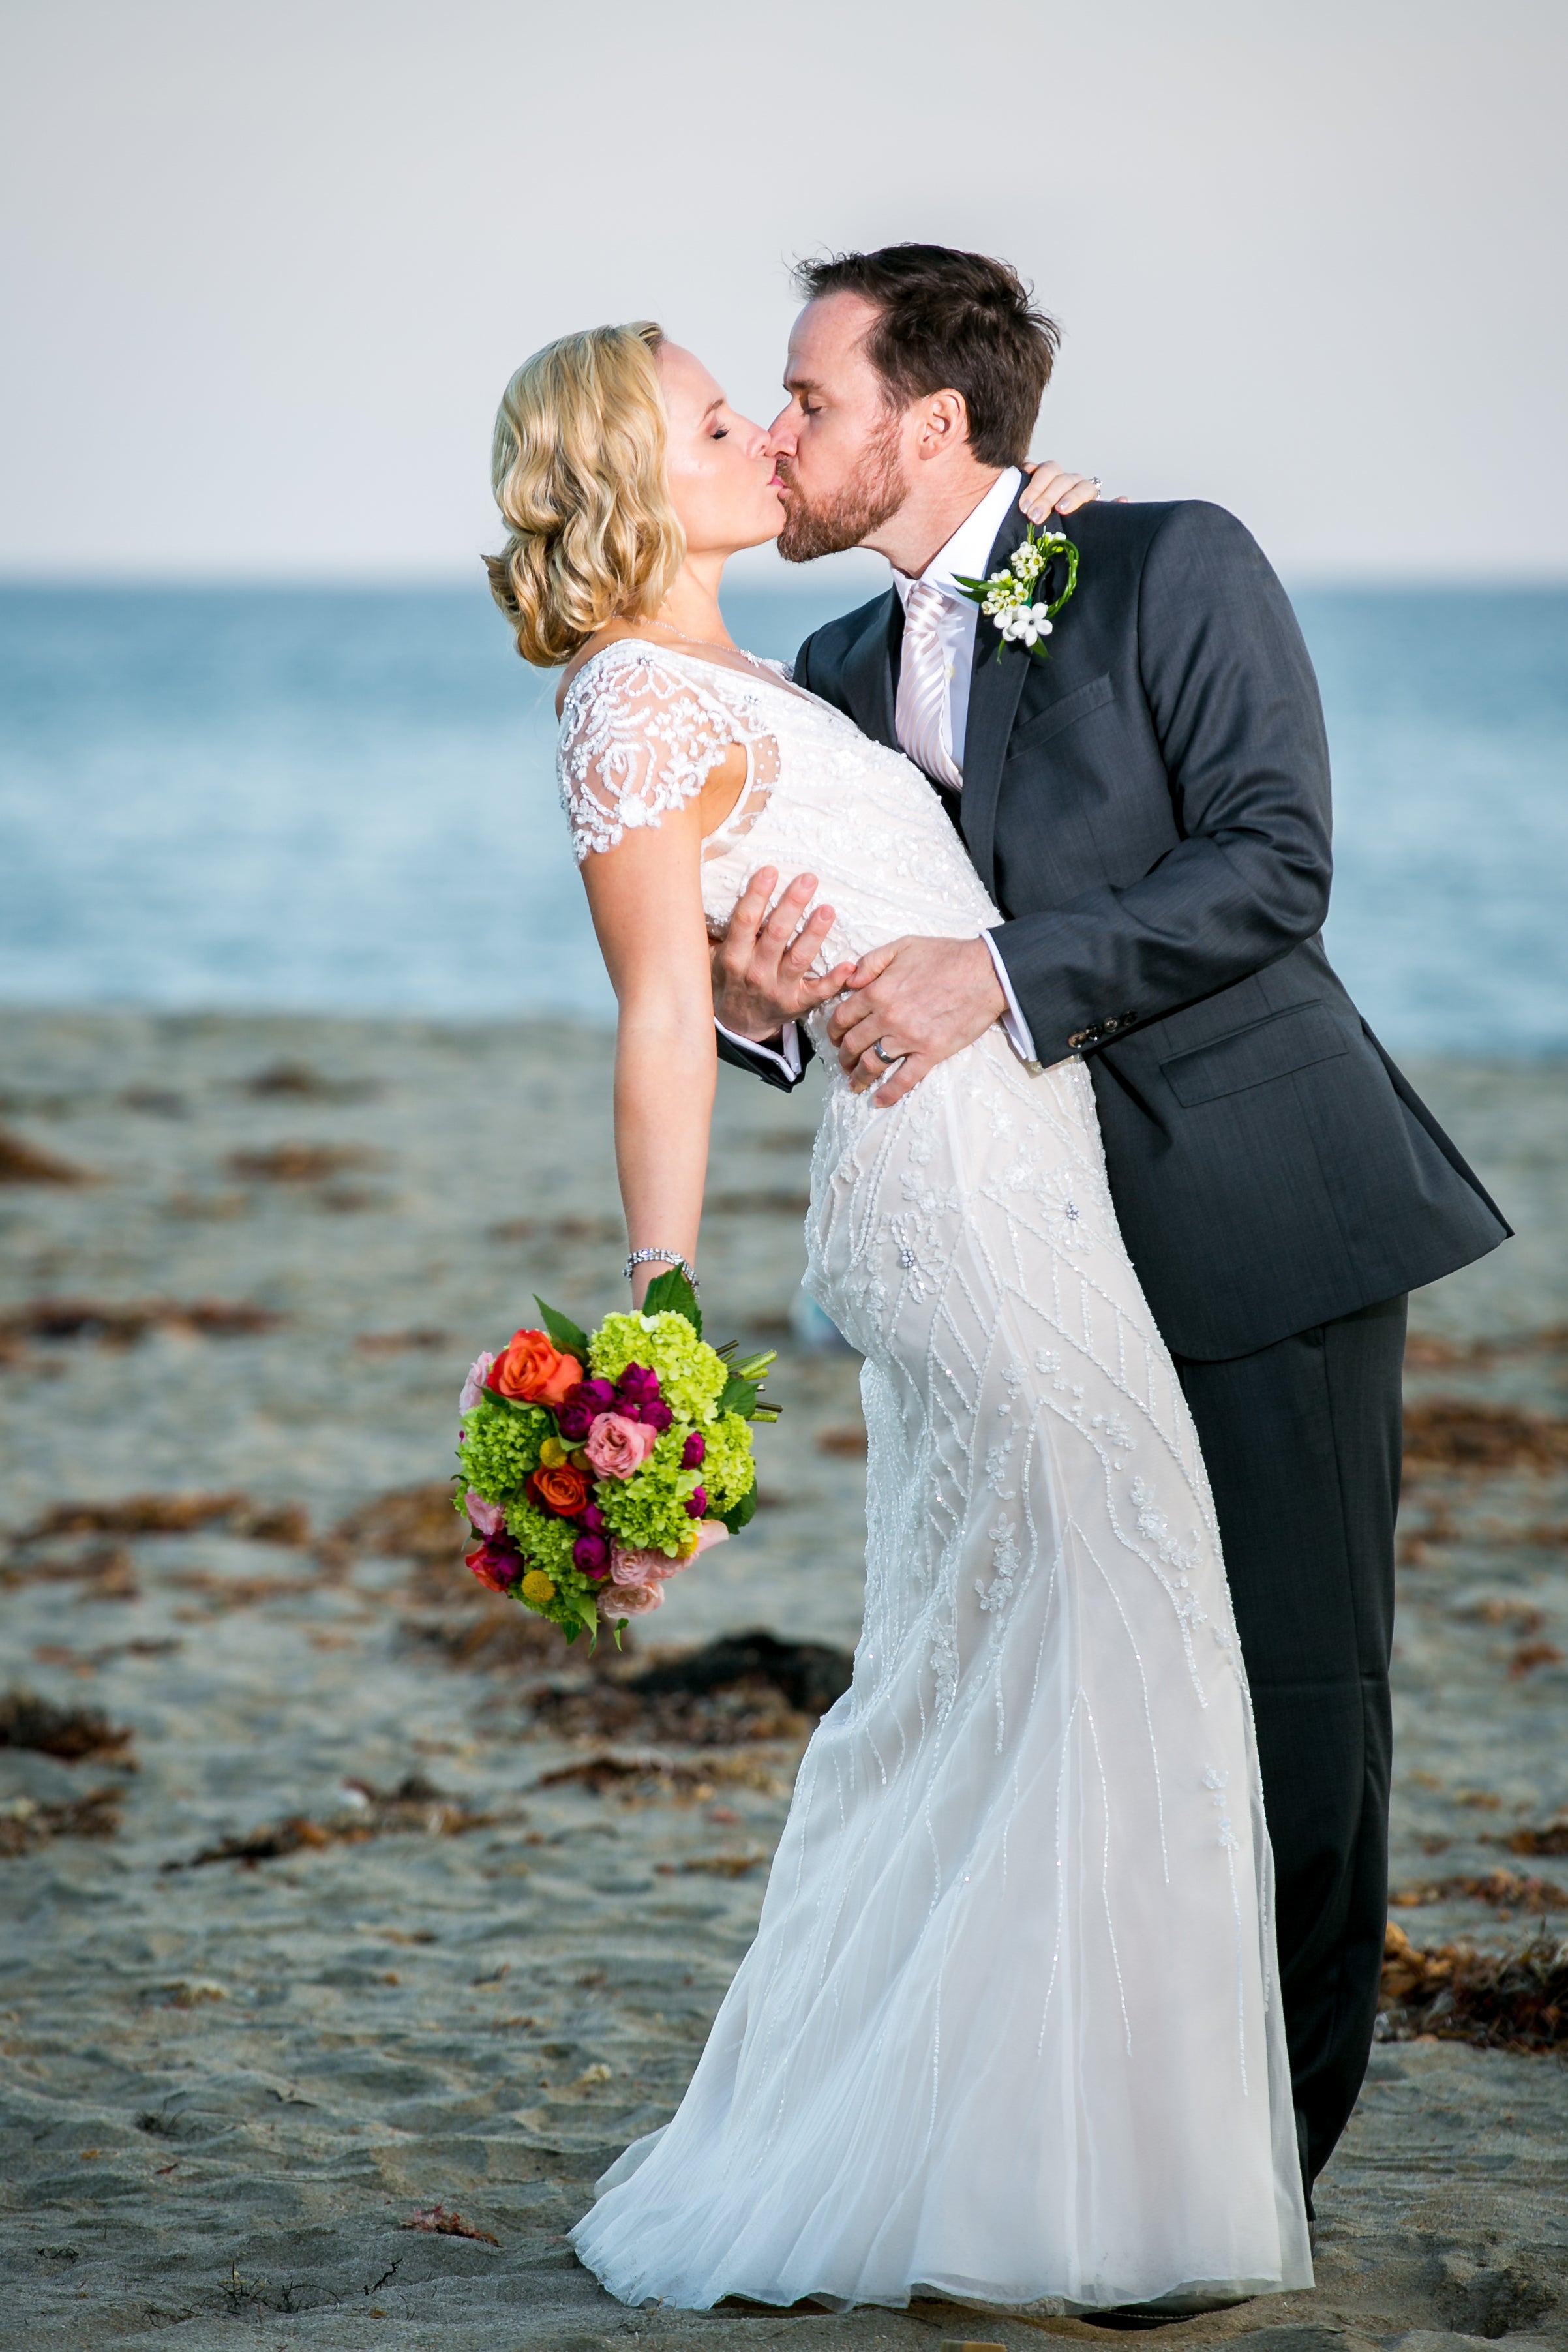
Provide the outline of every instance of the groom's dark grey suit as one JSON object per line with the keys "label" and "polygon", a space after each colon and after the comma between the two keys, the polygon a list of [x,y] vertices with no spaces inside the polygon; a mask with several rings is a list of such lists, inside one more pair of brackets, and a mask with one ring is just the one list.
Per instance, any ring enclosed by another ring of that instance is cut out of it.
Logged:
{"label": "groom's dark grey suit", "polygon": [[[1004,921],[994,936],[1043,1062],[1081,1053],[1092,1072],[1113,1197],[1127,1246],[1187,1391],[1213,1485],[1252,1696],[1279,1884],[1279,1938],[1304,2169],[1316,2175],[1354,2105],[1369,2050],[1384,1936],[1390,1734],[1388,1692],[1405,1293],[1495,1248],[1510,1230],[1469,1169],[1373,1037],[1326,959],[1321,938],[1331,880],[1329,762],[1316,680],[1288,598],[1251,536],[1221,509],[1185,503],[1089,506],[1062,526],[1081,551],[1079,584],[1039,664],[980,622],[963,756],[963,791],[943,796]],[[892,747],[903,608],[891,590],[809,637],[795,664],[796,680]],[[988,569],[1005,562],[1026,527],[1016,509],[994,543]],[[721,1036],[724,1058],[784,1082]]]}

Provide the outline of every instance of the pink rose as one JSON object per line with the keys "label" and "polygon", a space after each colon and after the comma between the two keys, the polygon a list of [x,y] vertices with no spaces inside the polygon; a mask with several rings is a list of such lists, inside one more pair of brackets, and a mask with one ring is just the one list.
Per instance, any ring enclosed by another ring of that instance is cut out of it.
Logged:
{"label": "pink rose", "polygon": [[664,1594],[662,1583],[657,1582],[626,1585],[612,1583],[602,1588],[597,1603],[601,1619],[612,1622],[619,1618],[635,1616],[649,1612],[663,1605]]}
{"label": "pink rose", "polygon": [[479,1533],[487,1538],[494,1538],[505,1533],[506,1526],[504,1513],[500,1506],[487,1501],[472,1489],[468,1489],[466,1498],[466,1509],[470,1524]]}
{"label": "pink rose", "polygon": [[616,1412],[598,1415],[593,1423],[584,1447],[589,1463],[597,1475],[623,1480],[629,1479],[651,1454],[658,1442],[658,1433],[648,1424],[635,1423]]}
{"label": "pink rose", "polygon": [[654,1549],[636,1549],[614,1543],[610,1554],[610,1576],[616,1585],[630,1587],[653,1581],[661,1581],[679,1569],[682,1563]]}
{"label": "pink rose", "polygon": [[696,1558],[714,1546],[728,1539],[731,1532],[721,1520],[714,1518],[705,1518],[698,1529],[697,1548],[691,1558]]}
{"label": "pink rose", "polygon": [[494,1352],[483,1351],[476,1360],[469,1370],[460,1396],[460,1412],[466,1413],[476,1406],[482,1397],[486,1380],[495,1361]]}

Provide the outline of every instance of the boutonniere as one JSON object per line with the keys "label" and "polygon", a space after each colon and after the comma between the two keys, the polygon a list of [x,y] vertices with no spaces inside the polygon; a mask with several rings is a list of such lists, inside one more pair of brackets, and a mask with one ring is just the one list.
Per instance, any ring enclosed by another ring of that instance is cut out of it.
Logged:
{"label": "boutonniere", "polygon": [[[1050,658],[1042,640],[1052,633],[1053,622],[1075,591],[1079,551],[1063,533],[1047,530],[1037,535],[1031,522],[1024,541],[1014,551],[1008,568],[993,572],[984,583],[955,574],[955,585],[965,597],[978,605],[983,615],[994,621],[999,629],[998,661],[1009,642],[1020,642],[1037,660]],[[1066,558],[1067,583],[1053,602],[1037,601],[1037,583],[1058,555]]]}

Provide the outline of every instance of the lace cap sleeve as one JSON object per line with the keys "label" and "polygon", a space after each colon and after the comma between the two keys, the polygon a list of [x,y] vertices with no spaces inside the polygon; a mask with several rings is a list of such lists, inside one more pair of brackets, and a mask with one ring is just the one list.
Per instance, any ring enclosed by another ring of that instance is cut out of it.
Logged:
{"label": "lace cap sleeve", "polygon": [[698,688],[681,668],[639,641],[621,640],[584,666],[574,681],[563,704],[557,761],[562,801],[571,826],[576,862],[614,848],[628,830],[659,824],[662,815],[694,797],[739,738],[736,724],[721,701]]}

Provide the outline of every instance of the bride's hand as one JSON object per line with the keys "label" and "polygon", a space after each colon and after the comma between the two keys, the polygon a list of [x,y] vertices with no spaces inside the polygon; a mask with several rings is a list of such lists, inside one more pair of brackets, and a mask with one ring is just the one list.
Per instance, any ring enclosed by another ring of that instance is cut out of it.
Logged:
{"label": "bride's hand", "polygon": [[1047,522],[1053,513],[1067,515],[1099,499],[1101,487],[1099,478],[1085,478],[1062,467],[1053,460],[1028,460],[1023,468],[1027,478],[1018,506],[1030,522],[1037,526]]}

